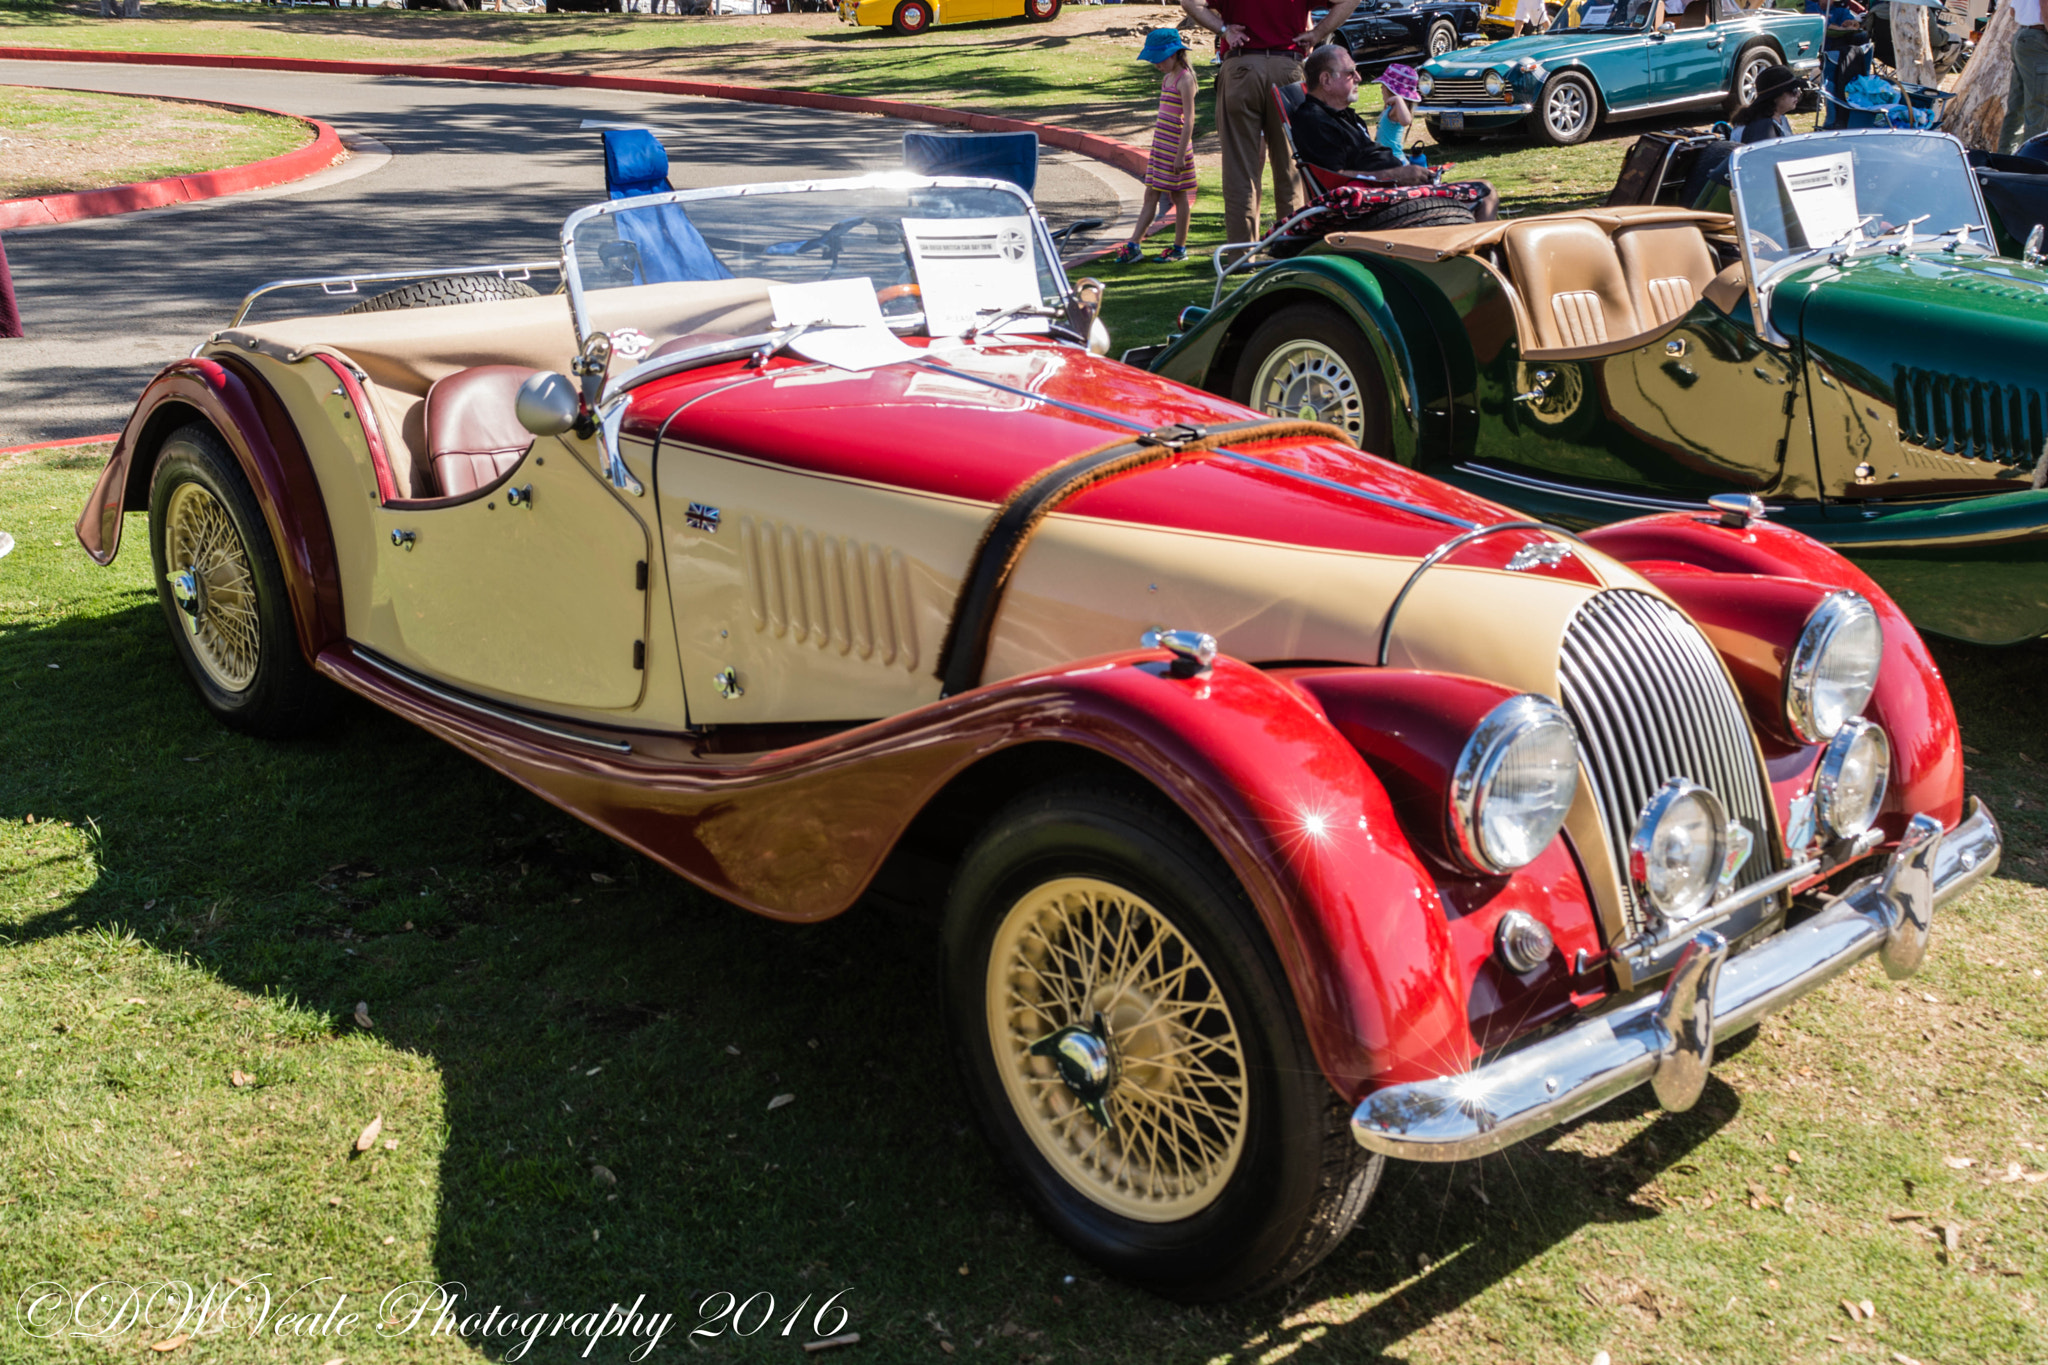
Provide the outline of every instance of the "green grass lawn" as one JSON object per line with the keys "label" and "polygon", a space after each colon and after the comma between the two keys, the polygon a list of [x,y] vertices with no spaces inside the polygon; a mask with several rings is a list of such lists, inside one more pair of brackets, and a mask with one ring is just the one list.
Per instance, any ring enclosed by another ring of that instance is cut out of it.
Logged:
{"label": "green grass lawn", "polygon": [[307,143],[313,136],[304,123],[261,113],[242,113],[201,104],[73,91],[0,86],[0,199],[100,188],[239,165],[283,154]]}
{"label": "green grass lawn", "polygon": [[[695,1358],[683,1336],[736,1297],[775,1296],[771,1327],[695,1341],[709,1359],[798,1360],[821,1302],[838,1291],[864,1341],[841,1359],[1071,1362],[1474,1361],[1816,1361],[2035,1362],[2048,1353],[2041,1312],[2048,1133],[2048,956],[2040,939],[2048,826],[2037,803],[2048,729],[2034,700],[2048,649],[1940,651],[1973,746],[1971,785],[2001,812],[2011,844],[2000,878],[1941,918],[1926,971],[1897,987],[1871,964],[1729,1046],[1699,1109],[1668,1116],[1633,1098],[1501,1156],[1459,1167],[1394,1167],[1360,1228],[1327,1264],[1287,1294],[1221,1308],[1183,1309],[1104,1279],[1031,1219],[972,1129],[936,1027],[935,951],[923,929],[867,907],[810,929],[769,923],[702,895],[395,719],[351,701],[321,738],[283,745],[241,738],[212,723],[179,678],[148,576],[144,519],[114,569],[92,567],[69,533],[103,451],[0,457],[0,525],[20,541],[0,572],[0,1066],[0,1285],[235,1281],[364,1318],[344,1339],[277,1338],[232,1330],[174,1342],[173,1321],[66,1348],[0,1325],[0,1360],[360,1361],[508,1359],[513,1343],[376,1329],[386,1293],[408,1281],[462,1282],[476,1311],[586,1315],[638,1297],[678,1317],[658,1359]],[[582,1359],[565,1329],[521,1359]],[[627,1360],[627,1345],[607,1340],[589,1359]],[[1877,1309],[1852,1322],[1843,1299]]]}

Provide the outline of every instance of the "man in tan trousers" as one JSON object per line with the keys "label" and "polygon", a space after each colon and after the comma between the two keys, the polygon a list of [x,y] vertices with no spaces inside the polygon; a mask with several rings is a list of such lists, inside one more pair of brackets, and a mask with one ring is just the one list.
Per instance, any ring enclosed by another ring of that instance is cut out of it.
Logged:
{"label": "man in tan trousers", "polygon": [[1278,88],[1303,81],[1302,56],[1325,41],[1353,12],[1359,0],[1335,0],[1319,24],[1309,25],[1310,0],[1181,0],[1184,9],[1197,23],[1223,37],[1223,62],[1216,86],[1216,123],[1221,144],[1224,209],[1229,242],[1252,242],[1260,237],[1260,183],[1263,163],[1270,158],[1274,182],[1274,227],[1294,214],[1302,203],[1273,92]]}

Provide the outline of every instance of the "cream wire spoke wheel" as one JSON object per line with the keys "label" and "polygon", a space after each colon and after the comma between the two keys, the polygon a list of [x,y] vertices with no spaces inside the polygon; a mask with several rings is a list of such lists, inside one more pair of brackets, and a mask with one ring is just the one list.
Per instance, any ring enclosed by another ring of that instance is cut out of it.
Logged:
{"label": "cream wire spoke wheel", "polygon": [[225,506],[204,485],[185,481],[171,492],[167,510],[165,537],[166,575],[196,661],[212,681],[230,693],[246,689],[255,679],[261,652],[261,636],[254,577],[246,549]]}
{"label": "cream wire spoke wheel", "polygon": [[1244,1047],[1216,977],[1186,937],[1150,903],[1121,886],[1097,877],[1077,876],[1044,881],[1014,901],[997,929],[988,961],[985,996],[989,1034],[1005,1092],[1021,1125],[1057,1175],[1094,1203],[1134,1221],[1167,1222],[1188,1218],[1216,1201],[1243,1156],[1250,1097]]}

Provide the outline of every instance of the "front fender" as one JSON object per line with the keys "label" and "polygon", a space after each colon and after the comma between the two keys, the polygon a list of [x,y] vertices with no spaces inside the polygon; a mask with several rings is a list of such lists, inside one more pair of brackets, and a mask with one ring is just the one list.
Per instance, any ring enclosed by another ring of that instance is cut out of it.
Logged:
{"label": "front fender", "polygon": [[1953,829],[1962,816],[1964,775],[1959,728],[1946,686],[1922,638],[1893,599],[1860,568],[1828,546],[1787,528],[1759,520],[1741,528],[1721,526],[1715,518],[1686,513],[1668,513],[1621,522],[1585,533],[1585,541],[1657,580],[1666,571],[1690,568],[1718,574],[1757,575],[1799,580],[1830,590],[1849,588],[1867,597],[1878,612],[1885,636],[1885,653],[1878,684],[1864,713],[1886,729],[1894,749],[1894,788],[1886,803],[1886,834],[1897,839],[1911,814],[1926,813]]}
{"label": "front fender", "polygon": [[309,661],[344,634],[337,559],[325,505],[309,459],[284,406],[264,379],[234,357],[180,359],[152,379],[125,425],[77,523],[76,534],[89,556],[102,565],[111,564],[120,548],[124,511],[147,511],[151,478],[162,442],[179,427],[197,420],[211,425],[233,453],[261,508],[282,568],[300,646]]}
{"label": "front fender", "polygon": [[1404,290],[1385,280],[1373,266],[1343,254],[1329,252],[1306,255],[1262,269],[1159,356],[1151,367],[1155,373],[1230,397],[1245,343],[1264,320],[1290,304],[1314,300],[1334,307],[1361,332],[1385,379],[1393,449],[1381,453],[1413,467],[1421,440],[1419,417],[1436,403],[1443,385],[1443,361],[1432,330],[1418,315],[1404,328],[1401,315],[1414,310]]}

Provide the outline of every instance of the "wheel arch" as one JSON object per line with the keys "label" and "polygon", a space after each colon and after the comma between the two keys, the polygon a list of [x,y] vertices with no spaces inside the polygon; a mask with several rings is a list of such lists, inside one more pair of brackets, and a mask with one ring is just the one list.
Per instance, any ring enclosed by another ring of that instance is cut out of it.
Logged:
{"label": "wheel arch", "polygon": [[148,510],[151,481],[162,444],[183,425],[202,424],[214,431],[232,453],[261,508],[283,571],[300,649],[309,662],[344,635],[338,564],[325,504],[310,461],[283,404],[254,368],[232,356],[175,361],[150,382],[127,421],[76,528],[80,541],[96,563],[110,564],[120,549],[123,512]]}
{"label": "wheel arch", "polygon": [[1380,368],[1386,391],[1391,450],[1380,453],[1412,467],[1418,462],[1421,437],[1417,415],[1427,409],[1432,396],[1422,365],[1435,359],[1409,338],[1420,330],[1402,327],[1395,306],[1406,301],[1393,293],[1381,275],[1364,264],[1341,256],[1317,256],[1294,262],[1292,267],[1249,283],[1235,309],[1226,304],[1220,332],[1202,386],[1227,397],[1248,340],[1269,317],[1294,304],[1313,302],[1333,306],[1359,329]]}

